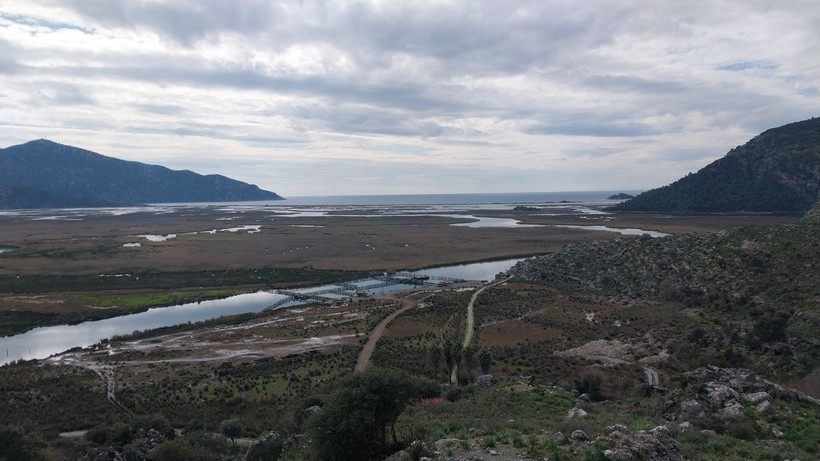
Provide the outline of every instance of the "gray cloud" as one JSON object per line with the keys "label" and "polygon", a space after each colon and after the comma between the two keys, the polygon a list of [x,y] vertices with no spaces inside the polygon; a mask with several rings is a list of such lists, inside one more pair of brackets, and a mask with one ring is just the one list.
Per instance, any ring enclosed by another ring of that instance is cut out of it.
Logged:
{"label": "gray cloud", "polygon": [[[374,185],[436,188],[445,192],[511,188],[596,188],[614,164],[635,170],[628,180],[630,186],[656,186],[658,178],[648,166],[653,161],[688,169],[693,161],[723,155],[723,146],[741,143],[762,129],[817,115],[820,62],[811,58],[820,39],[820,4],[809,0],[789,0],[772,5],[753,2],[604,2],[523,1],[514,3],[461,1],[422,3],[383,1],[140,1],[35,0],[0,4],[0,81],[6,117],[15,121],[16,130],[0,123],[0,142],[53,126],[63,136],[137,157],[148,149],[156,157],[165,148],[169,159],[189,158],[196,165],[198,152],[224,150],[226,172],[245,158],[273,158],[296,167],[333,161],[339,170],[309,188],[362,184],[360,172],[373,170]],[[257,183],[254,167],[234,171]],[[381,180],[391,171],[405,180]],[[290,181],[289,177],[265,177],[264,181]],[[460,177],[456,183],[437,171]],[[493,182],[490,172],[507,179]]]}

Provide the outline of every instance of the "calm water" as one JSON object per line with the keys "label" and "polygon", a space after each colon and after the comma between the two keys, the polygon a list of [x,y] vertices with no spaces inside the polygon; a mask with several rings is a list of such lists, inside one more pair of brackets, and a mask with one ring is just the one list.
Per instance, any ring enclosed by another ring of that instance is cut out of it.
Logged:
{"label": "calm water", "polygon": [[[284,201],[266,202],[272,205],[293,206],[350,205],[447,205],[470,204],[533,204],[565,201],[576,202],[602,201],[613,195],[624,191],[571,191],[567,192],[504,193],[448,194],[383,195],[347,196],[287,197]],[[626,191],[634,195],[638,193],[637,191]]]}
{"label": "calm water", "polygon": [[[227,315],[260,312],[273,304],[291,298],[275,292],[260,291],[226,298],[152,309],[140,313],[78,324],[38,328],[19,335],[0,338],[0,365],[19,359],[41,359],[77,347],[87,347],[112,336],[130,334],[137,330],[146,330],[192,322],[203,321]],[[492,280],[497,273],[507,270],[522,259],[505,260],[458,265],[417,271],[423,275],[439,276],[469,280]],[[400,284],[368,289],[368,285],[377,284],[375,280],[360,281],[361,288],[372,293],[383,293],[413,289],[413,285]],[[304,292],[316,292],[336,285],[329,285],[299,291]],[[286,307],[301,304],[297,301],[291,301],[279,306]],[[342,295],[329,295],[328,298],[345,299]]]}

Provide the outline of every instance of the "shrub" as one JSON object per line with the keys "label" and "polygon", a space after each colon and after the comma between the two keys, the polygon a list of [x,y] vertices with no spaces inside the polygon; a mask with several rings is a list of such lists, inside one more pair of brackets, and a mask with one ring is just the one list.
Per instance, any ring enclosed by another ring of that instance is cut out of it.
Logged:
{"label": "shrub", "polygon": [[310,420],[310,431],[317,457],[323,460],[381,460],[404,443],[398,439],[395,429],[395,421],[408,404],[424,397],[430,397],[439,394],[437,385],[431,381],[411,376],[405,372],[373,368],[343,380],[328,400],[322,411]]}
{"label": "shrub", "polygon": [[601,388],[601,380],[600,376],[589,374],[583,376],[581,380],[575,382],[575,386],[579,393],[588,395],[591,399],[596,401],[602,399]]}

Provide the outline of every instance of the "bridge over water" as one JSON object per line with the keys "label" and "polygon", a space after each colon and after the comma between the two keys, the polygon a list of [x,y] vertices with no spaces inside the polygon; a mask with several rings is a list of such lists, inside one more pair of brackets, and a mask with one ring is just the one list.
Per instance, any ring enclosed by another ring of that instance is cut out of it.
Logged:
{"label": "bridge over water", "polygon": [[296,290],[277,290],[277,293],[287,297],[268,306],[265,310],[274,310],[294,301],[311,301],[324,302],[335,301],[341,298],[351,298],[362,292],[371,292],[380,288],[398,285],[426,285],[459,283],[465,280],[455,278],[438,276],[431,276],[416,272],[403,271],[349,282],[343,282],[319,287]]}

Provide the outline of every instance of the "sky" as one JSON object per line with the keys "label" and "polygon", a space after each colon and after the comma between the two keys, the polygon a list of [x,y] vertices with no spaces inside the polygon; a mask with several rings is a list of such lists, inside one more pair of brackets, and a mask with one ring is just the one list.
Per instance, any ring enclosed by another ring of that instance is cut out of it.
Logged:
{"label": "sky", "polygon": [[702,167],[766,129],[820,115],[820,1],[689,0],[549,1],[431,0],[427,1],[197,0],[4,0],[0,5],[0,148],[42,138],[120,158],[209,174],[222,174],[287,196],[605,190],[640,190],[661,186]]}

